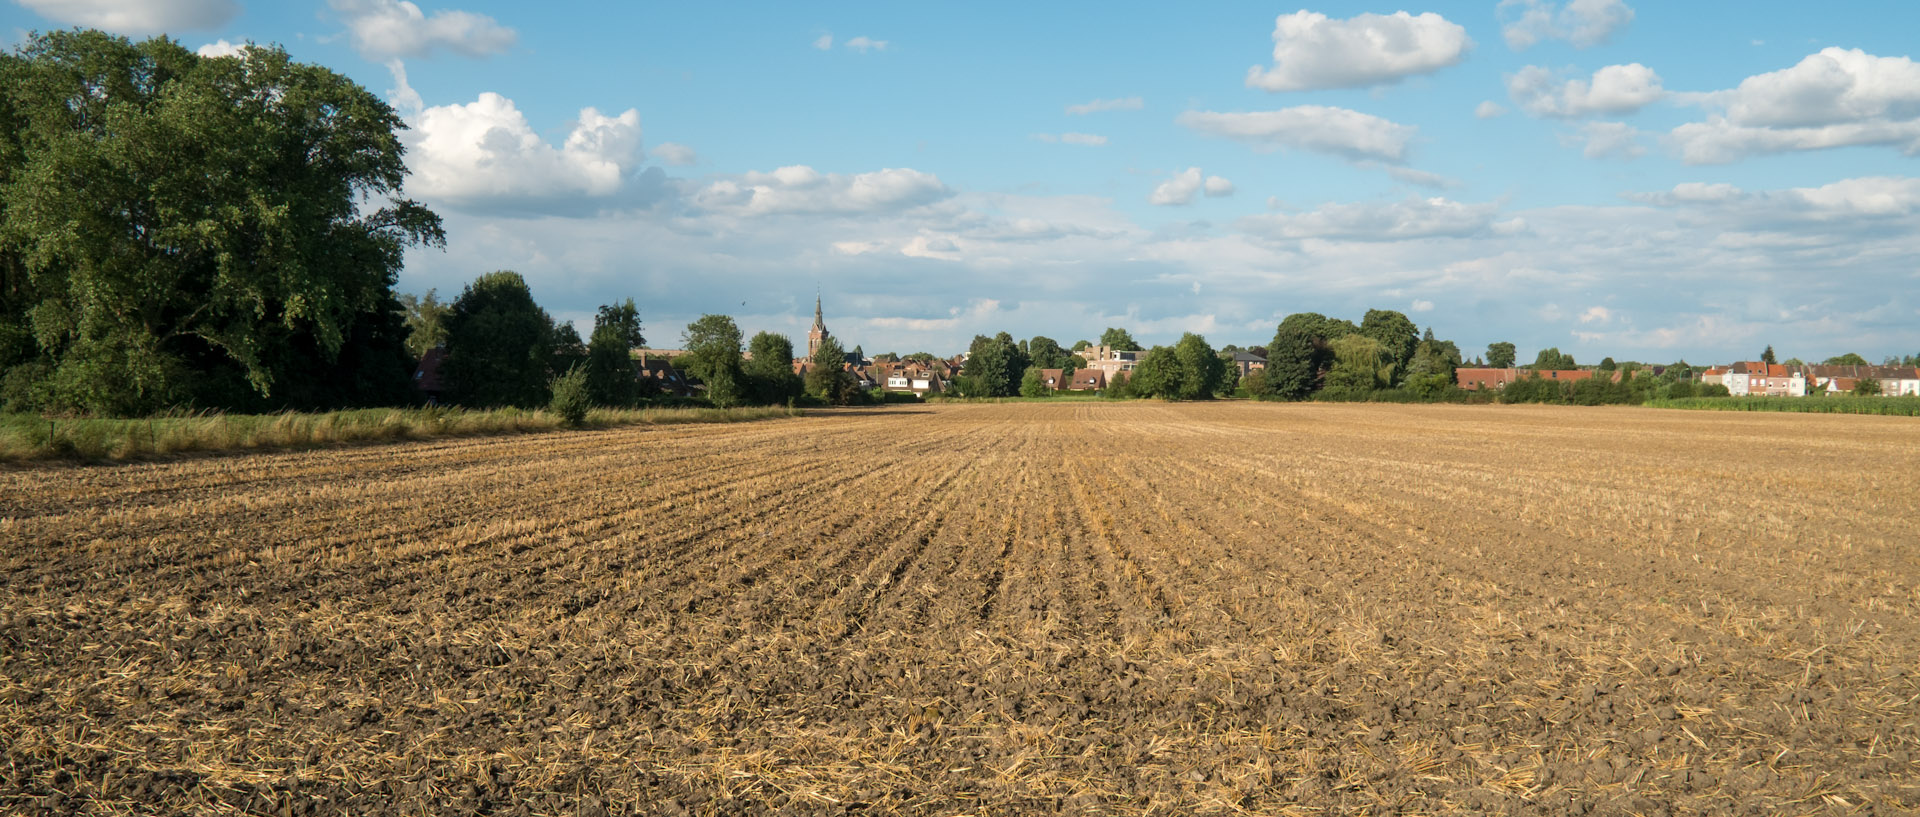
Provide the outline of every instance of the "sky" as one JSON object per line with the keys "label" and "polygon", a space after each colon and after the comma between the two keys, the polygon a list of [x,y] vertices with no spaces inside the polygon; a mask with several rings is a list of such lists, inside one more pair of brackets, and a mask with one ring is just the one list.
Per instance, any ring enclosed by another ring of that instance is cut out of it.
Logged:
{"label": "sky", "polygon": [[484,271],[518,270],[547,310],[588,330],[597,305],[635,298],[652,346],[675,346],[685,325],[706,312],[732,315],[747,335],[764,330],[803,339],[817,293],[833,334],[867,352],[962,352],[975,334],[1045,335],[1067,344],[1118,325],[1149,346],[1197,331],[1216,346],[1265,344],[1284,315],[1311,311],[1358,321],[1368,309],[1396,309],[1475,356],[1493,341],[1515,342],[1523,359],[1554,346],[1580,360],[1735,362],[1773,346],[1781,359],[1920,354],[1920,65],[1913,60],[1920,3],[1630,2],[1623,0],[1480,0],[1408,6],[1114,3],[612,3],[348,0],[6,0],[0,30],[16,45],[32,31],[86,25],[138,38],[163,34],[210,57],[265,43],[346,75],[387,100],[408,121],[408,194],[445,217],[448,247],[411,250],[397,288],[449,298]]}

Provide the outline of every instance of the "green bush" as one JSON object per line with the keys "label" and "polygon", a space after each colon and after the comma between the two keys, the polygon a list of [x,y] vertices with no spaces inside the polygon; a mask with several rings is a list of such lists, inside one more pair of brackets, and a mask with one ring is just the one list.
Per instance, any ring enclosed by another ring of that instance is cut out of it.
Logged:
{"label": "green bush", "polygon": [[553,379],[551,383],[552,398],[548,407],[566,426],[579,427],[584,423],[591,406],[588,371],[577,364],[565,374]]}

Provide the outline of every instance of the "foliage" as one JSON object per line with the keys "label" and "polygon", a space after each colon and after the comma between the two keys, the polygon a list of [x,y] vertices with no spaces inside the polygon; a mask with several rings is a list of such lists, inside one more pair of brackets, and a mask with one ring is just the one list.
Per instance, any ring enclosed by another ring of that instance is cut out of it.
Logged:
{"label": "foliage", "polygon": [[803,382],[793,371],[794,350],[791,341],[783,335],[763,331],[756,334],[749,342],[749,355],[744,367],[753,401],[771,405],[781,404],[798,397],[804,392]]}
{"label": "foliage", "polygon": [[1363,334],[1350,334],[1334,340],[1330,345],[1336,361],[1324,379],[1326,389],[1349,393],[1361,393],[1389,387],[1393,381],[1393,363],[1386,348],[1376,338]]}
{"label": "foliage", "polygon": [[963,374],[975,378],[977,388],[983,392],[975,396],[1008,397],[1018,394],[1020,377],[1029,364],[1026,358],[1009,334],[1002,332],[991,338],[977,335],[970,346],[968,358],[962,370]]}
{"label": "foliage", "polygon": [[1108,327],[1101,335],[1099,345],[1119,350],[1140,350],[1140,346],[1125,328]]}
{"label": "foliage", "polygon": [[593,403],[605,406],[630,406],[637,403],[641,395],[632,357],[632,349],[645,345],[637,308],[630,297],[624,303],[604,305],[599,308],[588,347],[585,373],[588,392]]}
{"label": "foliage", "polygon": [[1045,385],[1039,368],[1028,368],[1024,374],[1021,381],[1019,392],[1022,397],[1031,398],[1044,397],[1048,395],[1048,389]]}
{"label": "foliage", "polygon": [[1867,396],[1833,395],[1818,399],[1808,398],[1756,396],[1651,400],[1647,405],[1662,408],[1732,411],[1882,415],[1889,416],[1920,417],[1920,396]]}
{"label": "foliage", "polygon": [[1614,371],[1618,368],[1614,359],[1611,356],[1603,358],[1596,368],[1596,371],[1603,372],[1610,372]]}
{"label": "foliage", "polygon": [[687,326],[682,336],[682,347],[687,353],[676,360],[682,370],[705,385],[707,400],[717,407],[725,408],[743,404],[748,397],[741,356],[742,334],[732,318],[725,315],[705,314]]}
{"label": "foliage", "polygon": [[417,360],[423,357],[427,351],[446,343],[446,321],[451,312],[451,307],[438,301],[436,290],[430,288],[424,296],[404,294],[398,296],[400,304],[406,311],[405,325],[407,330],[406,350]]}
{"label": "foliage", "polygon": [[1852,394],[1856,396],[1875,396],[1882,394],[1882,386],[1880,380],[1873,378],[1863,378],[1858,380],[1852,390]]}
{"label": "foliage", "polygon": [[1046,369],[1061,369],[1065,377],[1070,378],[1079,365],[1082,359],[1063,348],[1055,341],[1044,336],[1036,336],[1026,343],[1027,355],[1031,366]]}
{"label": "foliage", "polygon": [[1850,352],[1845,354],[1829,358],[1824,361],[1822,365],[1837,366],[1865,366],[1870,365],[1868,361],[1859,354]]}
{"label": "foliage", "polygon": [[552,395],[548,408],[564,424],[570,427],[577,427],[583,424],[594,400],[590,396],[587,370],[583,367],[575,366],[551,382],[550,389]]}
{"label": "foliage", "polygon": [[809,396],[832,405],[847,405],[855,401],[858,390],[857,383],[852,374],[846,371],[845,354],[837,339],[829,336],[819,346],[810,360],[805,379],[805,390]]}
{"label": "foliage", "polygon": [[1360,333],[1380,343],[1383,362],[1386,366],[1390,385],[1398,382],[1408,371],[1417,346],[1421,339],[1418,327],[1403,313],[1392,310],[1369,310],[1363,317]]}
{"label": "foliage", "polygon": [[[288,382],[404,381],[404,332],[360,328],[397,310],[391,287],[407,246],[444,243],[439,217],[399,195],[407,171],[396,132],[405,126],[388,105],[347,78],[319,66],[294,63],[282,49],[251,47],[241,57],[203,58],[162,37],[135,43],[94,31],[59,31],[33,35],[12,54],[0,55],[0,219],[0,364],[6,367],[10,404],[121,416],[181,405],[235,405],[279,401]],[[335,371],[345,361],[383,367],[380,373]],[[389,350],[348,348],[370,342],[393,343]],[[320,394],[324,401],[360,400],[358,395]]]}
{"label": "foliage", "polygon": [[1515,344],[1508,342],[1496,342],[1489,345],[1486,357],[1486,367],[1500,369],[1513,368],[1517,359],[1517,350]]}
{"label": "foliage", "polygon": [[1173,348],[1173,356],[1177,362],[1178,379],[1172,396],[1182,400],[1211,399],[1225,380],[1226,363],[1214,351],[1201,335],[1186,332]]}
{"label": "foliage", "polygon": [[1130,396],[1141,398],[1158,397],[1168,399],[1177,399],[1181,381],[1181,365],[1171,348],[1163,346],[1156,346],[1146,352],[1145,357],[1136,364],[1128,380],[1127,389]]}
{"label": "foliage", "polygon": [[1760,361],[1769,365],[1778,363],[1772,345],[1767,345],[1760,357]]}
{"label": "foliage", "polygon": [[455,399],[464,404],[477,407],[509,406],[532,407],[547,402],[555,332],[553,320],[535,303],[523,278],[514,271],[497,271],[477,277],[453,303],[446,321],[448,358],[443,371]]}
{"label": "foliage", "polygon": [[1277,328],[1276,333],[1267,348],[1267,365],[1259,380],[1244,383],[1251,396],[1266,399],[1293,400],[1304,399],[1313,389],[1317,381],[1319,362],[1324,353],[1319,340],[1298,323],[1291,325],[1284,321]]}
{"label": "foliage", "polygon": [[1572,370],[1577,368],[1577,364],[1571,355],[1563,354],[1555,347],[1549,347],[1540,352],[1531,368],[1537,371],[1560,370]]}

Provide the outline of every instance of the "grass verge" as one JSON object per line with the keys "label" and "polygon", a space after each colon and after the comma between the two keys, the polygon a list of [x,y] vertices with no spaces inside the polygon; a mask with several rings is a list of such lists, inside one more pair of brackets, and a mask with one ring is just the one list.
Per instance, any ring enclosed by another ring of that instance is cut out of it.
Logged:
{"label": "grass verge", "polygon": [[1877,396],[1836,396],[1819,397],[1758,397],[1754,396],[1666,399],[1648,400],[1647,407],[1698,410],[1781,412],[1839,414],[1862,414],[1896,416],[1920,416],[1920,396],[1881,397]]}
{"label": "grass verge", "polygon": [[[343,443],[540,432],[563,428],[560,418],[545,410],[500,409],[478,410],[443,408],[377,408],[314,413],[293,412],[259,415],[196,413],[133,419],[51,419],[29,414],[0,414],[0,462],[62,459],[85,460],[125,460],[189,452],[310,448]],[[775,406],[722,409],[688,408],[591,409],[583,427],[739,422],[801,415],[800,409]]]}

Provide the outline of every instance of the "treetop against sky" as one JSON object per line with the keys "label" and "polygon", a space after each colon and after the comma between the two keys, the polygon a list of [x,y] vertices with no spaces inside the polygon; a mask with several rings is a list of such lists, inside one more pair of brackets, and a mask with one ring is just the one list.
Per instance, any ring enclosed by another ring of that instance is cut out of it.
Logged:
{"label": "treetop against sky", "polygon": [[1127,4],[547,5],[473,1],[17,0],[0,7],[0,32],[17,45],[32,30],[86,25],[137,38],[163,33],[204,54],[233,53],[246,42],[283,44],[294,59],[327,65],[384,97],[407,122],[408,194],[445,216],[447,247],[409,250],[401,290],[451,292],[488,269],[517,269],[550,312],[589,328],[596,307],[634,296],[648,326],[679,328],[705,312],[734,314],[743,330],[804,336],[817,287],[836,335],[869,349],[958,351],[978,332],[1083,339],[1122,324],[1148,345],[1199,331],[1215,344],[1263,342],[1284,314],[1309,311],[1355,318],[1370,308],[1397,309],[1471,351],[1500,339],[1588,358],[1735,360],[1766,344],[1809,360],[1857,350],[1871,358],[1920,350],[1920,176],[1920,66],[1911,58],[1916,4],[1637,3],[1614,0],[1476,0],[1405,7]]}

